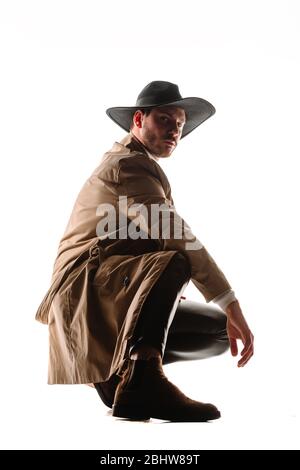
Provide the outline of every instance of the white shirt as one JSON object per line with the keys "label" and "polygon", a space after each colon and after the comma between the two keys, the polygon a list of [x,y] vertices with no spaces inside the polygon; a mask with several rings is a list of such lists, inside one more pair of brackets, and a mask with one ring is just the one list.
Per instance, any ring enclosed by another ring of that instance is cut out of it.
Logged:
{"label": "white shirt", "polygon": [[149,157],[157,162],[159,161],[159,158],[154,156],[155,155],[151,154],[144,146],[146,153],[147,151],[147,154]]}

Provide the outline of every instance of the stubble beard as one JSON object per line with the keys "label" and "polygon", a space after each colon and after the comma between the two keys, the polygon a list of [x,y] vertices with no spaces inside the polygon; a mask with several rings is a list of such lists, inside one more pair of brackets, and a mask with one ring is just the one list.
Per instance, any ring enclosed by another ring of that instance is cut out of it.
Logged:
{"label": "stubble beard", "polygon": [[160,152],[162,152],[162,148],[157,145],[156,142],[156,137],[151,130],[149,130],[146,126],[144,129],[144,136],[143,136],[146,147],[148,148],[151,153],[158,157],[162,156],[166,156]]}

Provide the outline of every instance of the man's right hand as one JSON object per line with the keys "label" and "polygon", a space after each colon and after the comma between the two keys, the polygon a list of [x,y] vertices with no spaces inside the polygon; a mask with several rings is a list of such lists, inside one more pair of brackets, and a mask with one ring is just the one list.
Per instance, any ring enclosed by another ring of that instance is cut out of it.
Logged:
{"label": "man's right hand", "polygon": [[226,307],[225,311],[227,315],[227,332],[229,339],[230,343],[230,347],[232,356],[237,356],[238,352],[237,339],[241,340],[243,344],[244,348],[241,352],[241,358],[238,362],[238,367],[243,367],[249,360],[252,356],[254,352],[254,337],[244,317],[238,301],[233,301]]}

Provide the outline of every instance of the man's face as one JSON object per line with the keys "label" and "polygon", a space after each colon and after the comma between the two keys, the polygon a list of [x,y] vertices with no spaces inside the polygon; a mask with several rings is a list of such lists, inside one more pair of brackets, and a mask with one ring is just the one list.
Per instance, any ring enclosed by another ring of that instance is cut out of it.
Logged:
{"label": "man's face", "polygon": [[158,157],[169,157],[176,147],[181,137],[184,124],[186,119],[185,112],[181,107],[166,106],[162,107],[153,108],[148,116],[141,114],[141,125],[139,138],[149,151]]}

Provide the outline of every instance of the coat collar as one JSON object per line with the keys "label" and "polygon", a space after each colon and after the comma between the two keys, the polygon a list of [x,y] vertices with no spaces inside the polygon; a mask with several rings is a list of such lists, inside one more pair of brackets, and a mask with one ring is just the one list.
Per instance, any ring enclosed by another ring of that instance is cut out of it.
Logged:
{"label": "coat collar", "polygon": [[144,154],[158,163],[158,158],[153,155],[148,150],[136,136],[130,132],[120,141],[120,144],[124,145],[126,147],[131,151],[136,151],[140,152]]}
{"label": "coat collar", "polygon": [[124,153],[124,148],[126,148],[128,154],[136,152],[144,155],[148,158],[150,162],[153,162],[154,166],[149,167],[149,169],[152,168],[157,176],[160,180],[164,190],[167,198],[173,201],[171,194],[171,189],[170,184],[166,175],[162,168],[158,162],[158,158],[154,158],[151,154],[139,140],[132,134],[128,133],[123,139],[115,143],[112,150],[117,152]]}

